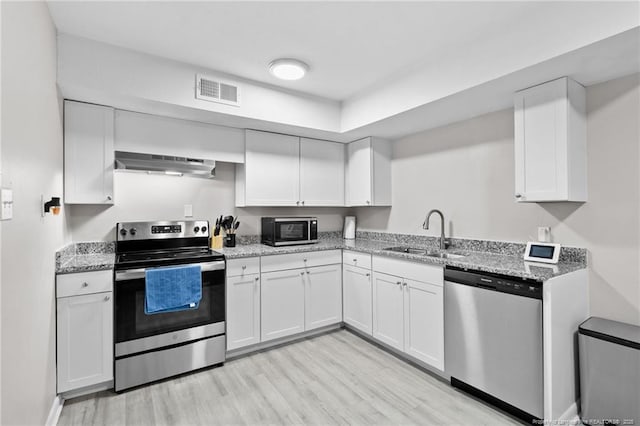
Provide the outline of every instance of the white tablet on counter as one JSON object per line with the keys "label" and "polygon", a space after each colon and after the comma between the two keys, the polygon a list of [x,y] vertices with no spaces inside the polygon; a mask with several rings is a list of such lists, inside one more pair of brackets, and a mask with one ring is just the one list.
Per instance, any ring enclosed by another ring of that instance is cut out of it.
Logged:
{"label": "white tablet on counter", "polygon": [[558,263],[561,246],[560,244],[537,242],[528,242],[526,248],[524,258],[525,261],[546,263],[554,264]]}

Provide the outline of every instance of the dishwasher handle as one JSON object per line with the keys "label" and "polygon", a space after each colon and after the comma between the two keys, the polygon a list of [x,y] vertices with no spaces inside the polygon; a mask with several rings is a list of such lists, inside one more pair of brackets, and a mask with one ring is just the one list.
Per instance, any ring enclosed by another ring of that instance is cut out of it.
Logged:
{"label": "dishwasher handle", "polygon": [[453,267],[446,267],[444,273],[444,280],[448,282],[480,288],[490,291],[494,291],[537,299],[542,299],[542,282],[530,279],[506,276],[475,271],[470,271]]}

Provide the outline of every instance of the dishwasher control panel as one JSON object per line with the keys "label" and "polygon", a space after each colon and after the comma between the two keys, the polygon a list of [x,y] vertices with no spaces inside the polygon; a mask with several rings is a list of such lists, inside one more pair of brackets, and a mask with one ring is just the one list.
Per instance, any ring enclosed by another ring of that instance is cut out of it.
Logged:
{"label": "dishwasher control panel", "polygon": [[482,288],[488,290],[501,292],[538,299],[542,299],[542,282],[535,280],[511,277],[475,271],[470,271],[453,267],[446,267],[444,274],[445,281]]}

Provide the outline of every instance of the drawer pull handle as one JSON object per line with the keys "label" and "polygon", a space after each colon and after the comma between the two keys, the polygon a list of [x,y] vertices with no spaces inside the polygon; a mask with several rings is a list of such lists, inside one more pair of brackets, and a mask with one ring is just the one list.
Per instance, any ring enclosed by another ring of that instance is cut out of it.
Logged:
{"label": "drawer pull handle", "polygon": [[307,258],[304,258],[303,261],[306,262],[307,262]]}
{"label": "drawer pull handle", "polygon": [[105,296],[104,301],[109,301],[110,300],[110,296],[106,295],[108,296]]}
{"label": "drawer pull handle", "polygon": [[256,282],[259,281],[259,277],[255,277],[255,280]]}
{"label": "drawer pull handle", "polygon": [[399,281],[395,284],[400,285],[403,283],[400,281]]}
{"label": "drawer pull handle", "polygon": [[306,271],[306,274],[308,275],[311,273],[308,271]]}
{"label": "drawer pull handle", "polygon": [[88,287],[89,284],[87,282],[83,282],[82,285],[82,287]]}
{"label": "drawer pull handle", "polygon": [[305,272],[303,271],[304,272],[300,272],[301,277],[303,275],[304,275]]}
{"label": "drawer pull handle", "polygon": [[354,257],[353,262],[357,262],[357,259],[355,258]]}
{"label": "drawer pull handle", "polygon": [[246,269],[246,265],[242,265],[241,269],[242,267],[242,270],[244,270]]}
{"label": "drawer pull handle", "polygon": [[366,273],[366,276],[369,277],[370,277],[370,273]]}

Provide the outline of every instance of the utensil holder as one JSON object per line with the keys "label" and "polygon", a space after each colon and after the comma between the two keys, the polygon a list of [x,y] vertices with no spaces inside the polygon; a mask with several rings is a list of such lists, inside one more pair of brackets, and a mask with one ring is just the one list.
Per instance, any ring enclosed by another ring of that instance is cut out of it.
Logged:
{"label": "utensil holder", "polygon": [[225,236],[224,243],[225,247],[235,247],[236,245],[236,238],[235,240],[236,235],[234,234],[229,234]]}
{"label": "utensil holder", "polygon": [[223,236],[219,235],[217,236],[212,236],[211,239],[211,248],[214,249],[222,249],[223,247]]}

